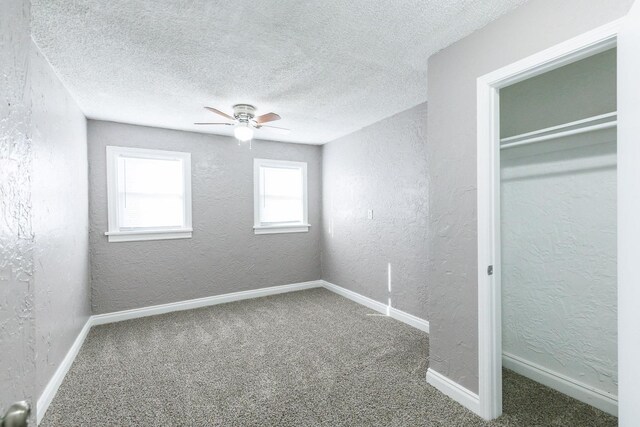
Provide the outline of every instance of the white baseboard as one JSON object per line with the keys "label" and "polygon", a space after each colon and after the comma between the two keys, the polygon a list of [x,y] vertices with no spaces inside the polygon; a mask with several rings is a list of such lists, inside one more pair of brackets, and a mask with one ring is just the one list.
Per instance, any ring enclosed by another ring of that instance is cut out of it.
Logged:
{"label": "white baseboard", "polygon": [[365,306],[371,309],[379,312],[383,314],[387,314],[387,310],[388,306],[384,304],[362,295],[329,282],[321,280],[323,287],[333,292],[349,299],[357,303]]}
{"label": "white baseboard", "polygon": [[236,301],[313,288],[322,287],[381,313],[428,333],[430,325],[427,321],[349,290],[323,280],[312,281],[252,290],[232,293],[177,302],[97,315],[92,316],[92,325],[99,325],[177,311],[186,310]]}
{"label": "white baseboard", "polygon": [[331,291],[347,298],[355,302],[386,315],[425,332],[429,334],[429,322],[425,320],[382,303],[367,297],[324,280],[321,280],[322,286]]}
{"label": "white baseboard", "polygon": [[36,415],[37,423],[39,424],[43,418],[50,404],[55,396],[67,373],[84,342],[92,325],[92,319],[89,317],[69,350],[51,378],[42,393],[38,399],[36,409]]}
{"label": "white baseboard", "polygon": [[618,412],[618,401],[616,396],[570,378],[564,375],[550,370],[544,367],[512,354],[507,353],[503,353],[502,360],[504,367],[544,385],[599,409],[610,414],[617,416]]}
{"label": "white baseboard", "polygon": [[391,307],[389,311],[389,315],[393,318],[427,333],[429,333],[429,322],[423,319],[419,318],[415,316],[392,307]]}
{"label": "white baseboard", "polygon": [[283,293],[313,288],[322,287],[321,281],[310,281],[305,282],[238,292],[171,303],[152,306],[97,315],[92,316],[93,321],[93,325],[99,325],[172,312],[192,309],[248,299],[256,298]]}
{"label": "white baseboard", "polygon": [[428,383],[443,393],[459,403],[476,414],[480,412],[479,396],[450,379],[435,371],[431,367],[427,371],[426,379]]}

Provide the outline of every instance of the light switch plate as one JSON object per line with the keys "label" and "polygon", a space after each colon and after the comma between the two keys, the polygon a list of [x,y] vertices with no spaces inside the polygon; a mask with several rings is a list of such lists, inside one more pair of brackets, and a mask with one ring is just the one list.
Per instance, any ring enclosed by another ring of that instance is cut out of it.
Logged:
{"label": "light switch plate", "polygon": [[367,209],[367,217],[369,220],[373,219],[373,210],[369,209],[368,211]]}

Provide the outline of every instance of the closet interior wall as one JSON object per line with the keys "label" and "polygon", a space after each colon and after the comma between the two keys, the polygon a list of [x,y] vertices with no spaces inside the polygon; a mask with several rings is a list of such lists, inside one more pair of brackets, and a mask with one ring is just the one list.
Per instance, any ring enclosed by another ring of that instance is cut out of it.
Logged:
{"label": "closet interior wall", "polygon": [[[501,149],[502,314],[503,356],[528,363],[613,398],[617,395],[617,276],[616,237],[616,127],[561,138]],[[616,50],[612,49],[503,89],[500,93],[501,139],[616,111]]]}

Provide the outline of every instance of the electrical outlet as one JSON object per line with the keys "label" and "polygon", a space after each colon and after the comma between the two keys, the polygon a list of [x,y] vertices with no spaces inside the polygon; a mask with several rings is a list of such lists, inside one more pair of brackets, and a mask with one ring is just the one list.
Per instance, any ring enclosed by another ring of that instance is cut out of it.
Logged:
{"label": "electrical outlet", "polygon": [[367,209],[367,218],[370,220],[374,219],[373,218],[373,210],[369,209],[368,211]]}

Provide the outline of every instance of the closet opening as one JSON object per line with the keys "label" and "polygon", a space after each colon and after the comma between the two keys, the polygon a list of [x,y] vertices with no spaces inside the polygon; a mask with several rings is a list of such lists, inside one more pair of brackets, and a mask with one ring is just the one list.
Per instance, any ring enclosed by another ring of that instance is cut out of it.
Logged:
{"label": "closet opening", "polygon": [[[612,48],[556,69],[500,89],[500,252],[502,335],[503,411],[509,412],[508,404],[527,378],[561,393],[554,396],[555,401],[575,399],[612,415],[617,415],[617,258],[616,49]],[[577,407],[584,411],[594,411],[586,405]],[[548,408],[556,402],[538,402]]]}
{"label": "closet opening", "polygon": [[[618,206],[616,62],[618,36],[622,21],[615,21],[477,78],[478,136],[478,390],[476,412],[486,420],[494,419],[503,414],[503,400],[508,403],[514,389],[512,377],[517,374],[536,386],[556,389],[558,399],[572,398],[581,411],[598,411],[615,425],[617,413],[617,297],[618,291],[617,216]],[[536,393],[527,391],[517,396],[524,405],[546,404],[536,401]]]}

